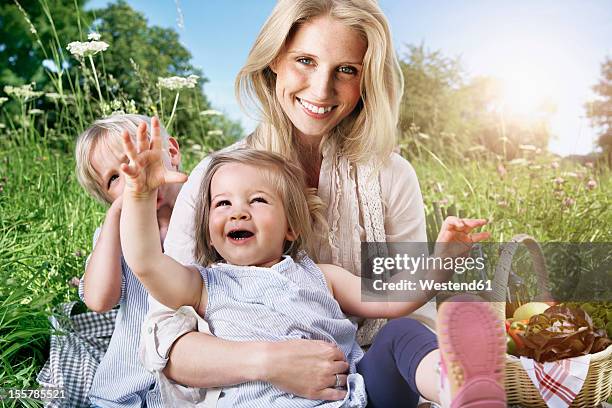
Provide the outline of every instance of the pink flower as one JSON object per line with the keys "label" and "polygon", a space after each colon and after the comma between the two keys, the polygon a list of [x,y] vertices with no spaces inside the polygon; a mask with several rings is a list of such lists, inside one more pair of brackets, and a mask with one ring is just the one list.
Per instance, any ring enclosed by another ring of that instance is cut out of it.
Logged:
{"label": "pink flower", "polygon": [[75,287],[79,287],[80,281],[81,280],[77,277],[72,277],[68,282],[69,286]]}
{"label": "pink flower", "polygon": [[565,181],[566,180],[561,177],[557,177],[553,180],[556,185],[562,185]]}
{"label": "pink flower", "polygon": [[597,186],[597,182],[595,180],[591,179],[586,184],[587,189],[592,190],[596,188]]}
{"label": "pink flower", "polygon": [[584,163],[585,167],[589,168],[593,168],[594,166],[593,162],[588,161]]}
{"label": "pink flower", "polygon": [[576,203],[575,199],[574,199],[570,197],[566,197],[563,201],[563,205],[566,207],[570,207],[574,205]]}
{"label": "pink flower", "polygon": [[560,165],[559,166],[559,162],[555,161],[553,161],[550,166],[551,166],[552,169],[558,169]]}

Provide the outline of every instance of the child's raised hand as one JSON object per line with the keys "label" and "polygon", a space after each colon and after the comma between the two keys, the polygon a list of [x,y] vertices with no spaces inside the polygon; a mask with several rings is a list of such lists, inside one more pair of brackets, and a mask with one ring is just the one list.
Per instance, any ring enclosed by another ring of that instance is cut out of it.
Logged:
{"label": "child's raised hand", "polygon": [[159,121],[156,116],[151,119],[151,139],[149,143],[146,132],[147,128],[146,123],[141,123],[137,130],[136,147],[126,130],[122,133],[122,137],[124,149],[129,159],[129,163],[120,165],[125,177],[125,185],[126,191],[138,194],[146,194],[155,190],[160,186],[164,184],[185,182],[187,178],[185,174],[168,169],[164,164],[162,150],[162,144]]}
{"label": "child's raised hand", "polygon": [[489,222],[485,219],[463,219],[449,215],[445,220],[439,233],[436,243],[434,252],[436,256],[443,257],[455,257],[463,255],[471,249],[472,244],[486,239],[490,237],[490,233],[486,232],[470,233],[475,229],[484,226]]}

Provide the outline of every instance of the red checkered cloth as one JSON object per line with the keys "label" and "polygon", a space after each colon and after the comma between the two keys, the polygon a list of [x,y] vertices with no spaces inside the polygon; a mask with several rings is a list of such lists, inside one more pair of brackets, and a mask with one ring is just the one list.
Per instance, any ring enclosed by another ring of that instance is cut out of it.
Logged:
{"label": "red checkered cloth", "polygon": [[566,408],[571,404],[582,388],[588,372],[590,361],[590,355],[583,356],[560,360],[555,362],[539,363],[531,359],[523,357],[520,358],[523,367],[538,390],[547,406],[553,408]]}

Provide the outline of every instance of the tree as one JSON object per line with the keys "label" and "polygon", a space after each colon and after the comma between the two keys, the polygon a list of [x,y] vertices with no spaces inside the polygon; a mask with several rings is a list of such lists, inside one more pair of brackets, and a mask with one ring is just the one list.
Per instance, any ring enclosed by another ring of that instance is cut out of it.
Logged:
{"label": "tree", "polygon": [[400,62],[401,69],[404,76],[405,88],[400,111],[400,129],[406,131],[412,126],[416,126],[425,134],[436,134],[448,130],[449,125],[457,119],[458,113],[454,99],[455,91],[462,86],[462,73],[458,59],[451,59],[443,56],[440,51],[428,51],[422,43],[420,46],[408,45],[408,52]]}
{"label": "tree", "polygon": [[612,60],[609,56],[601,65],[601,77],[598,83],[593,86],[593,90],[599,98],[586,104],[587,115],[594,127],[598,130],[599,136],[597,143],[602,149],[608,160],[608,164],[612,166]]}
{"label": "tree", "polygon": [[439,156],[463,158],[468,151],[492,153],[505,159],[511,159],[520,154],[520,145],[532,145],[543,149],[547,147],[549,136],[548,121],[554,110],[551,106],[541,106],[527,118],[507,112],[504,105],[502,87],[499,80],[489,77],[481,77],[469,78],[462,68],[459,59],[446,57],[439,51],[427,51],[422,43],[420,46],[408,45],[408,52],[400,62],[405,81],[405,88],[401,104],[399,125],[402,136],[402,144],[408,154],[418,154],[420,144]]}
{"label": "tree", "polygon": [[[53,51],[67,53],[63,48],[68,42],[81,38],[76,18],[80,16],[85,22],[90,19],[89,14],[83,8],[86,0],[48,0],[44,2],[44,8],[39,0],[21,0],[17,2],[7,1],[0,4],[0,84],[19,85],[35,81],[39,89],[44,88],[49,81],[48,77],[43,66],[43,61],[53,59]],[[45,13],[45,8],[52,17],[52,23]],[[61,46],[57,43],[58,38]]]}

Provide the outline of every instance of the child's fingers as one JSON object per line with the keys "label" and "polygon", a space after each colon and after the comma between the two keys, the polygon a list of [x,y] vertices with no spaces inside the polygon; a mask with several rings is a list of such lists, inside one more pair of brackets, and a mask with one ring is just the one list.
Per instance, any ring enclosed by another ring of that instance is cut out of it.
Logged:
{"label": "child's fingers", "polygon": [[449,216],[444,220],[442,228],[445,229],[453,229],[461,231],[465,226],[465,225],[461,219],[457,217],[453,216]]}
{"label": "child's fingers", "polygon": [[469,235],[472,242],[476,243],[487,239],[491,236],[490,232],[482,232],[471,234]]}
{"label": "child's fingers", "polygon": [[124,130],[121,135],[124,149],[127,156],[130,160],[132,162],[136,163],[137,157],[138,154],[133,142],[127,130]]}
{"label": "child's fingers", "polygon": [[487,224],[489,220],[483,219],[463,219],[464,224],[471,229],[477,228]]}
{"label": "child's fingers", "polygon": [[172,171],[168,171],[165,175],[165,180],[164,178],[165,183],[182,183],[186,181],[187,181],[188,176],[186,174],[179,172]]}
{"label": "child's fingers", "polygon": [[138,152],[141,152],[149,150],[149,141],[147,135],[147,127],[146,123],[143,122],[142,121],[138,127],[137,134],[137,146]]}
{"label": "child's fingers", "polygon": [[154,150],[161,150],[162,146],[160,132],[161,134],[160,128],[160,124],[159,120],[155,115],[151,120],[151,149]]}
{"label": "child's fingers", "polygon": [[136,167],[135,166],[131,166],[125,163],[122,163],[120,167],[121,171],[127,176],[130,177],[134,177],[137,175],[138,171]]}

